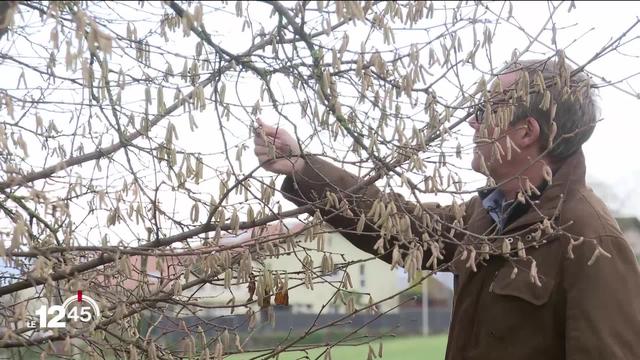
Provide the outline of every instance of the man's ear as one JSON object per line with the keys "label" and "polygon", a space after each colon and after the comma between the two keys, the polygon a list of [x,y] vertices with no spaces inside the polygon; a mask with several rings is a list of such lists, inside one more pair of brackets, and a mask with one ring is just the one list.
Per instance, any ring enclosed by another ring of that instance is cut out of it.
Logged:
{"label": "man's ear", "polygon": [[519,121],[515,126],[517,130],[511,140],[521,149],[536,145],[539,141],[540,137],[540,126],[537,120],[531,116]]}

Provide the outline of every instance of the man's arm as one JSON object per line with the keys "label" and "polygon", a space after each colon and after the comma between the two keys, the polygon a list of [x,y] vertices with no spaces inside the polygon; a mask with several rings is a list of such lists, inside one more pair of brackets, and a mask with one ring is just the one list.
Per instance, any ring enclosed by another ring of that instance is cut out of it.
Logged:
{"label": "man's arm", "polygon": [[[441,207],[436,204],[429,204],[423,214],[416,211],[417,204],[407,201],[399,194],[383,194],[374,184],[349,194],[346,190],[358,184],[362,179],[331,163],[316,156],[307,156],[302,169],[287,176],[282,185],[281,189],[286,199],[300,206],[316,202],[315,209],[319,210],[324,219],[336,229],[355,246],[364,251],[379,256],[378,249],[374,248],[381,238],[381,229],[389,229],[390,224],[382,225],[384,221],[395,222],[391,218],[404,219],[405,229],[398,232],[403,234],[392,236],[384,248],[384,253],[379,258],[391,264],[393,247],[396,243],[405,253],[410,247],[422,242],[422,237],[426,232],[432,240],[440,239],[442,259],[438,259],[438,264],[447,263],[452,260],[456,247],[455,240],[449,236],[450,228],[444,224],[451,224],[456,220],[451,207]],[[385,208],[389,209],[392,201],[397,211],[383,215],[387,219],[374,218],[372,207],[377,199],[388,198]],[[350,214],[338,210],[338,205],[328,209],[324,207],[324,203],[318,201],[326,198],[328,192],[334,192],[339,202],[346,201]],[[423,269],[431,256],[431,249],[424,249]],[[365,217],[365,224],[361,231],[357,231],[363,213]],[[399,223],[395,227],[401,229],[403,225]],[[441,222],[432,215],[438,216]]]}
{"label": "man's arm", "polygon": [[640,359],[640,275],[637,263],[627,242],[619,236],[611,236],[602,236],[599,240],[599,244],[611,257],[601,254],[592,260],[596,247],[590,242],[574,246],[573,250],[574,258],[565,260],[564,280],[566,295],[566,360],[612,359],[623,360]]}

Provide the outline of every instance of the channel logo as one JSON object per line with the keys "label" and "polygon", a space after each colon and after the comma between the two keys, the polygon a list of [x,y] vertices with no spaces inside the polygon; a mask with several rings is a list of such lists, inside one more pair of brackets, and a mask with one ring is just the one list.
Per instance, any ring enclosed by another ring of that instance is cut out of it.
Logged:
{"label": "channel logo", "polygon": [[82,291],[79,290],[76,296],[72,296],[66,299],[62,305],[54,305],[50,306],[44,305],[37,309],[35,313],[38,319],[30,321],[27,325],[33,328],[45,329],[64,328],[70,328],[78,330],[88,329],[101,318],[101,313],[97,302],[88,296],[83,296]]}

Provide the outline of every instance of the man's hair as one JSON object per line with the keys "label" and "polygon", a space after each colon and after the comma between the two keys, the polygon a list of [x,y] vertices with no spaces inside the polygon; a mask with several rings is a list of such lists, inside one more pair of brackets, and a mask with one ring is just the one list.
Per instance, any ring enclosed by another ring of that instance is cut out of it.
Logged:
{"label": "man's hair", "polygon": [[[547,150],[552,129],[551,120],[555,121],[557,127],[551,147],[547,152],[550,159],[559,160],[567,158],[581,148],[582,144],[587,141],[593,132],[600,113],[599,107],[595,99],[595,91],[591,85],[589,76],[583,71],[575,72],[573,68],[565,64],[564,58],[560,57],[558,61],[550,59],[538,60],[522,60],[514,64],[509,70],[514,71],[525,70],[529,78],[528,104],[521,102],[515,107],[513,120],[518,121],[530,116],[538,121],[540,128],[540,137],[543,150]],[[544,80],[549,102],[545,106],[545,91],[535,90],[535,84],[540,82]],[[555,116],[551,119],[553,104],[555,104]]]}

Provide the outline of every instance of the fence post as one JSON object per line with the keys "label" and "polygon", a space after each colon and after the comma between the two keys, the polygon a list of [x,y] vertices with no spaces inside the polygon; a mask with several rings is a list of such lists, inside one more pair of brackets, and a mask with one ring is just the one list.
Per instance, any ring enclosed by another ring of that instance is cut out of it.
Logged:
{"label": "fence post", "polygon": [[[428,283],[429,277],[427,277],[422,283],[422,332],[424,336],[429,335],[429,322],[428,287]],[[425,271],[424,274],[429,275],[430,271]]]}

